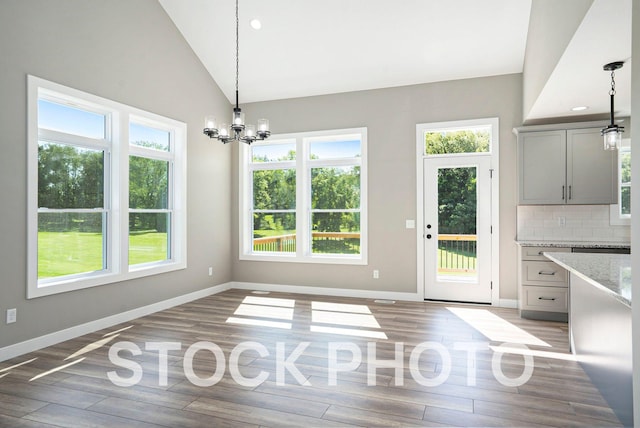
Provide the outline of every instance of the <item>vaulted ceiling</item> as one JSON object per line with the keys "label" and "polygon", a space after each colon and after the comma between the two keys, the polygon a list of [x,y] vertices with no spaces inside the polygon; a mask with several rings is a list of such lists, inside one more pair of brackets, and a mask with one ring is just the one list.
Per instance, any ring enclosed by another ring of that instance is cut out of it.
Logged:
{"label": "vaulted ceiling", "polygon": [[[531,0],[240,0],[239,9],[240,82],[240,103],[317,95],[522,72],[530,18]],[[631,53],[631,0],[595,0],[530,110],[528,119],[569,116],[571,107],[582,105],[589,106],[588,115],[608,112],[609,75],[601,70],[606,58],[629,60]],[[230,101],[235,100],[235,2],[231,0],[158,0]],[[628,115],[630,108],[630,64],[617,73],[617,114]],[[261,21],[262,29],[254,30],[249,23],[255,17]]]}

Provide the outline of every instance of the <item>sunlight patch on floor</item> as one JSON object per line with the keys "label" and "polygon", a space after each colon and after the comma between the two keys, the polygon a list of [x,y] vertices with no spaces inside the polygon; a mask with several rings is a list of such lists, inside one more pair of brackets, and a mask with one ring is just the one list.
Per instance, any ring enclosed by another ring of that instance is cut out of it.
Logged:
{"label": "sunlight patch on floor", "polygon": [[284,329],[291,329],[293,320],[295,301],[294,299],[283,299],[267,297],[246,296],[243,301],[234,312],[234,316],[230,317],[226,320],[227,323]]}
{"label": "sunlight patch on floor", "polygon": [[490,345],[489,347],[492,351],[505,354],[527,355],[535,357],[547,358],[563,360],[568,361],[578,361],[575,355],[571,354],[562,353],[537,350],[529,349],[524,349],[512,347],[504,346],[498,346]]}
{"label": "sunlight patch on floor", "polygon": [[113,334],[105,337],[104,338],[87,345],[74,353],[66,357],[64,361],[74,358],[87,353],[98,349],[110,342],[112,340],[119,336],[119,332],[118,334]]}
{"label": "sunlight patch on floor", "polygon": [[551,347],[549,344],[489,311],[485,309],[448,307],[447,309],[485,336],[491,341],[538,346]]}
{"label": "sunlight patch on floor", "polygon": [[310,328],[310,332],[333,334],[381,339],[387,339],[386,335],[382,330],[376,330],[382,328],[367,305],[344,304],[325,302],[314,302],[312,304],[312,324]]}
{"label": "sunlight patch on floor", "polygon": [[79,363],[83,361],[86,357],[82,357],[82,358],[64,365],[60,366],[35,376],[28,381],[30,382],[39,379],[53,373],[55,373],[71,366]]}

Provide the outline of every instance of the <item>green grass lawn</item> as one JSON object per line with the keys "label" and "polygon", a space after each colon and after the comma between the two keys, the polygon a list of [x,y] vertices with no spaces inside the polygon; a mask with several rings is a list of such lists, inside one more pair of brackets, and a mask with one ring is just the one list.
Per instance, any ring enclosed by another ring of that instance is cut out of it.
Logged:
{"label": "green grass lawn", "polygon": [[[48,278],[95,271],[103,269],[103,248],[102,235],[97,233],[73,232],[42,232],[38,232],[38,278]],[[129,264],[135,264],[166,260],[167,256],[167,234],[154,231],[133,232],[130,237],[129,248]]]}

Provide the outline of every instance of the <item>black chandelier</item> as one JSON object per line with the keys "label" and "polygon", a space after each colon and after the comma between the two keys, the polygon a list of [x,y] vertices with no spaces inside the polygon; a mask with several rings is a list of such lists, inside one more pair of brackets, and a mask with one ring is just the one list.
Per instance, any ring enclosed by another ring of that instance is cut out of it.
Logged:
{"label": "black chandelier", "polygon": [[222,123],[218,126],[217,119],[213,116],[206,116],[203,133],[211,138],[216,138],[224,144],[235,141],[239,141],[250,144],[257,140],[263,140],[269,137],[270,133],[269,128],[269,121],[266,119],[259,119],[257,128],[253,125],[249,124],[245,125],[245,116],[239,107],[239,76],[239,23],[238,0],[236,0],[236,6],[235,10],[236,18],[236,68],[235,91],[235,106],[233,110],[231,124]]}
{"label": "black chandelier", "polygon": [[624,127],[619,126],[614,123],[614,97],[616,93],[615,88],[615,70],[621,69],[624,63],[622,60],[604,65],[603,68],[606,71],[611,71],[611,88],[609,92],[610,98],[610,124],[600,131],[604,138],[604,150],[614,150],[619,149],[622,138],[622,134],[624,131]]}

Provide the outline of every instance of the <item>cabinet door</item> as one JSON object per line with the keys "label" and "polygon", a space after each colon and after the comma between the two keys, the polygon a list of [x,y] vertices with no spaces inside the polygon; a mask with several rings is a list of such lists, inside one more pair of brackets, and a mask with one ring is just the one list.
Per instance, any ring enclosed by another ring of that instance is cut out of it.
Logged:
{"label": "cabinet door", "polygon": [[604,151],[603,146],[603,139],[599,129],[567,130],[567,204],[612,204],[617,203],[617,151]]}
{"label": "cabinet door", "polygon": [[566,131],[561,130],[557,131],[533,132],[522,133],[518,136],[519,184],[519,204],[565,204],[566,190],[565,186],[566,172]]}

